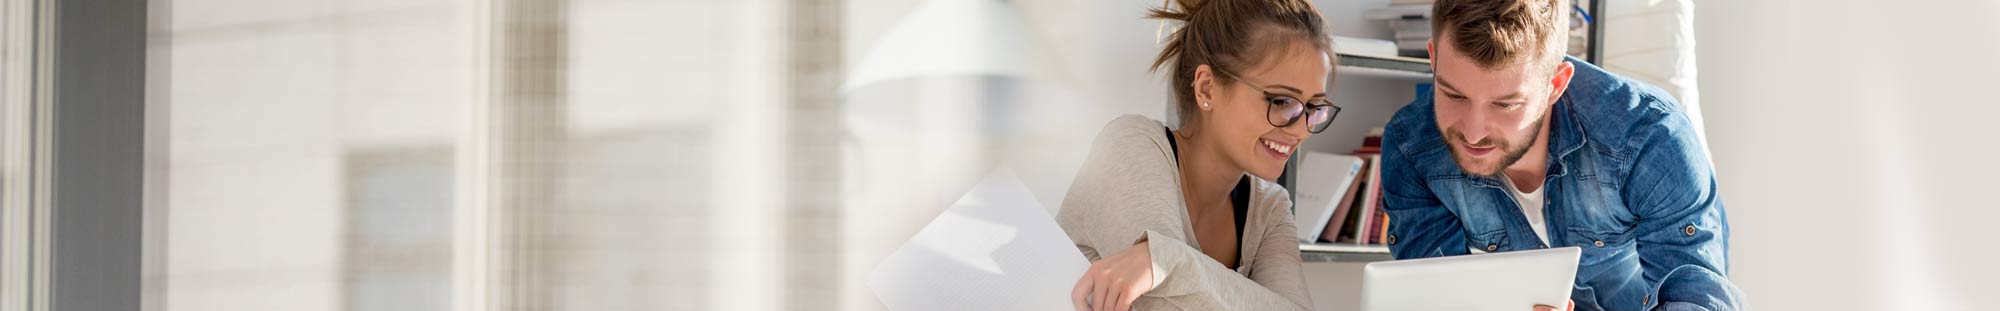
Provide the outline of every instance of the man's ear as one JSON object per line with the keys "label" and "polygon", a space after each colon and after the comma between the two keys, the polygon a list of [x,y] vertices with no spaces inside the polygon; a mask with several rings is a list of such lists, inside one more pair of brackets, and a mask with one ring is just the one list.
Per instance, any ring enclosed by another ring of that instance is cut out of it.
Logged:
{"label": "man's ear", "polygon": [[1575,68],[1573,64],[1566,61],[1559,61],[1557,67],[1550,77],[1551,89],[1548,102],[1552,104],[1565,93],[1574,73]]}
{"label": "man's ear", "polygon": [[1210,103],[1215,96],[1213,88],[1215,84],[1213,68],[1210,65],[1204,64],[1198,66],[1194,71],[1194,76],[1191,86],[1195,99],[1194,103],[1197,109],[1203,111],[1209,111],[1212,107],[1212,102],[1208,107],[1204,107],[1203,103]]}
{"label": "man's ear", "polygon": [[1436,72],[1435,64],[1436,64],[1435,60],[1437,56],[1435,47],[1436,39],[1432,38],[1427,40],[1426,47],[1427,55],[1434,61],[1429,62],[1432,72]]}

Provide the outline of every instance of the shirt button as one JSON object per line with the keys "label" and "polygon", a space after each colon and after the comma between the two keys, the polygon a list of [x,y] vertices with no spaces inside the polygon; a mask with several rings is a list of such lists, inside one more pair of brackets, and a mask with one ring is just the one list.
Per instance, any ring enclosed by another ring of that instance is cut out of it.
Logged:
{"label": "shirt button", "polygon": [[1387,240],[1388,244],[1392,245],[1396,244],[1396,236],[1394,235],[1388,235]]}
{"label": "shirt button", "polygon": [[1648,304],[1651,302],[1650,297],[1650,295],[1644,295],[1642,298],[1642,305],[1644,304]]}
{"label": "shirt button", "polygon": [[1603,241],[1599,240],[1597,241],[1595,241],[1594,244],[1597,247],[1604,247],[1605,243]]}
{"label": "shirt button", "polygon": [[1684,232],[1686,235],[1691,236],[1695,235],[1696,231],[1697,231],[1695,226],[1693,225],[1689,225],[1685,227]]}
{"label": "shirt button", "polygon": [[1497,250],[1497,245],[1495,244],[1488,244],[1486,248],[1487,251],[1493,251]]}

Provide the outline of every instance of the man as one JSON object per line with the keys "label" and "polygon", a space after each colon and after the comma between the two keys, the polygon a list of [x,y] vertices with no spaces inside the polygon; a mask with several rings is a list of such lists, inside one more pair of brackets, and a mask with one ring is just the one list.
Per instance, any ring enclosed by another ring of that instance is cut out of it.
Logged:
{"label": "man", "polygon": [[1704,147],[1683,108],[1662,90],[1609,73],[1566,55],[1569,5],[1560,0],[1437,0],[1434,10],[1432,53],[1435,87],[1396,113],[1386,129],[1382,165],[1386,210],[1390,218],[1388,244],[1398,259],[1573,246],[1583,249],[1572,294],[1573,306],[1579,310],[1740,310],[1740,293],[1727,278],[1727,222]]}

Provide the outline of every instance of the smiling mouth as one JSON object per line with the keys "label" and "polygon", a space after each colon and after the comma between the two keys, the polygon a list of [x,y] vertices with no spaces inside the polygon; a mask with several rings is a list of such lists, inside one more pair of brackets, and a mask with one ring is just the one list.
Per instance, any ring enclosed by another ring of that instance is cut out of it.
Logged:
{"label": "smiling mouth", "polygon": [[1473,156],[1482,156],[1487,154],[1496,149],[1497,149],[1497,146],[1487,146],[1477,147],[1468,145],[1464,147],[1469,154]]}
{"label": "smiling mouth", "polygon": [[1263,147],[1264,147],[1276,157],[1283,158],[1288,158],[1290,154],[1294,151],[1295,145],[1286,144],[1280,143],[1266,139],[1260,139],[1259,140]]}

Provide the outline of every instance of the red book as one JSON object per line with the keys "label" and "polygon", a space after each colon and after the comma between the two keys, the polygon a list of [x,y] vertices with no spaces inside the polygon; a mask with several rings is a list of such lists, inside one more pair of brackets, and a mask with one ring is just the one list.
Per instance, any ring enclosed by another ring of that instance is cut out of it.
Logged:
{"label": "red book", "polygon": [[[1370,225],[1366,233],[1368,237],[1366,244],[1385,244],[1386,238],[1387,221],[1388,217],[1384,208],[1386,205],[1382,199],[1381,186],[1371,187],[1370,195],[1373,206],[1368,209],[1371,213]],[[1370,179],[1377,183],[1381,182],[1380,176],[1375,176]],[[1379,155],[1374,158],[1379,161],[1380,157]],[[1379,175],[1380,172],[1378,168],[1375,172]]]}
{"label": "red book", "polygon": [[1365,191],[1358,209],[1357,215],[1359,219],[1354,234],[1356,243],[1364,245],[1372,243],[1372,238],[1379,229],[1375,227],[1378,219],[1382,204],[1380,195],[1381,185],[1381,156],[1377,154],[1366,157],[1371,165]]}

